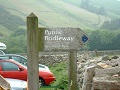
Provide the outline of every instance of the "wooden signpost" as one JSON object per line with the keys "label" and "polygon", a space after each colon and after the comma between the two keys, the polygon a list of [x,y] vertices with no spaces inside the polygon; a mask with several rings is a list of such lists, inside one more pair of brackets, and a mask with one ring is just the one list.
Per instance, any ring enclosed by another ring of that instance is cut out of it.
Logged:
{"label": "wooden signpost", "polygon": [[39,90],[39,78],[38,74],[39,76],[38,61],[38,20],[37,16],[33,13],[31,13],[27,18],[27,56],[28,62],[27,60],[28,75],[28,89],[31,90]]}
{"label": "wooden signpost", "polygon": [[[68,51],[69,53],[69,86],[69,90],[77,90],[77,57],[77,50],[81,50],[80,49],[88,40],[88,39],[84,33],[80,28],[47,28],[38,28],[38,20],[36,16],[32,13],[31,15],[27,17],[27,29],[28,33],[27,34],[28,40],[27,44],[28,50],[28,83],[28,88],[31,88],[28,90],[38,90],[38,74],[37,76],[38,70],[38,50],[41,51],[63,51],[61,52]],[[34,83],[30,83],[33,82],[34,80]],[[34,87],[36,86],[37,88]]]}
{"label": "wooden signpost", "polygon": [[38,38],[39,49],[43,51],[65,51],[76,50],[80,50],[81,46],[85,45],[84,44],[83,40],[88,39],[87,36],[85,39],[85,36],[83,32],[80,28],[70,28],[66,27],[68,28],[39,28],[38,33],[39,31],[38,35],[39,39]]}

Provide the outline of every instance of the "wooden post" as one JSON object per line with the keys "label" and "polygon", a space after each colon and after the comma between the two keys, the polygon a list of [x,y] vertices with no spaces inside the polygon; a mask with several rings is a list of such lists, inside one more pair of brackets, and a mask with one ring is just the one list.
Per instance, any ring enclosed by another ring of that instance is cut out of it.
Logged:
{"label": "wooden post", "polygon": [[10,90],[11,87],[9,82],[6,81],[4,77],[0,75],[0,90]]}
{"label": "wooden post", "polygon": [[38,20],[37,16],[33,13],[31,13],[27,18],[27,55],[28,63],[27,61],[28,73],[28,89],[31,90],[39,90],[39,76],[38,61]]}
{"label": "wooden post", "polygon": [[95,49],[95,53],[98,58],[98,53],[97,49]]}
{"label": "wooden post", "polygon": [[69,60],[69,88],[68,86],[69,90],[77,90],[77,51],[70,51]]}
{"label": "wooden post", "polygon": [[93,79],[95,72],[94,73],[95,69],[95,66],[89,66],[91,67],[87,67],[84,74],[84,78],[83,83],[82,90],[91,90],[93,81]]}

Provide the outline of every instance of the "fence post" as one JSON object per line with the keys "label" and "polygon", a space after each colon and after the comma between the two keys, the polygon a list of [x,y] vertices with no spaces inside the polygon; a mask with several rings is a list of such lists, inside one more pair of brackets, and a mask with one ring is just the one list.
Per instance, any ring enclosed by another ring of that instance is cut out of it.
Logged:
{"label": "fence post", "polygon": [[87,67],[84,74],[84,78],[82,88],[82,90],[91,90],[93,79],[95,72],[95,66],[89,66],[91,67]]}
{"label": "fence post", "polygon": [[38,61],[38,20],[37,16],[33,13],[31,13],[27,18],[27,56],[28,62],[27,60],[28,72],[28,89],[31,90],[39,90],[39,76]]}

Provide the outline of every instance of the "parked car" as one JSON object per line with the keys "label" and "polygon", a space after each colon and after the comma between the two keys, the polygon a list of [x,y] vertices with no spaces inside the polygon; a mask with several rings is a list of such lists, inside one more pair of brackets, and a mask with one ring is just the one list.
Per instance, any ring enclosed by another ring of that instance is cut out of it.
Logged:
{"label": "parked car", "polygon": [[[27,58],[23,56],[15,54],[2,54],[4,55],[0,55],[0,59],[8,60],[9,59],[13,59],[18,62],[22,64],[27,65]],[[39,64],[39,68],[44,69],[45,69],[49,70],[50,69],[46,66],[42,64]]]}
{"label": "parked car", "polygon": [[[0,60],[0,75],[1,75],[5,78],[10,78],[23,80],[27,81],[27,66],[24,65],[15,61],[16,60],[9,59],[11,60]],[[40,86],[43,85],[48,85],[52,82],[55,81],[55,77],[51,71],[46,69],[39,69],[39,80]]]}
{"label": "parked car", "polygon": [[5,55],[5,54],[1,49],[0,51],[0,55]]}
{"label": "parked car", "polygon": [[9,83],[10,83],[11,88],[9,89],[12,90],[27,90],[27,82],[22,80],[9,78],[5,78],[5,80]]}

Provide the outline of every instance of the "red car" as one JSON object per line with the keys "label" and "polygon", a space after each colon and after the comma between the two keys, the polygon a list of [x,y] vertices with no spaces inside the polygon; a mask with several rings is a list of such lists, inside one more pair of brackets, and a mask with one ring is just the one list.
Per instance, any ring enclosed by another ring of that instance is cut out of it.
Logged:
{"label": "red car", "polygon": [[[23,80],[27,81],[27,67],[26,66],[19,63],[13,60],[0,60],[0,75],[1,75],[5,78],[10,78]],[[41,69],[41,71],[39,68],[39,77],[40,85],[48,85],[55,80],[55,78],[53,74],[50,70]]]}

